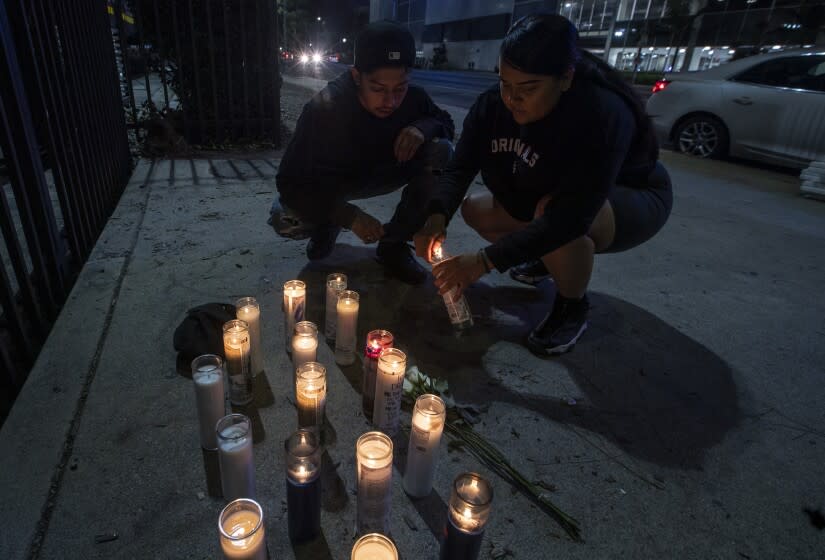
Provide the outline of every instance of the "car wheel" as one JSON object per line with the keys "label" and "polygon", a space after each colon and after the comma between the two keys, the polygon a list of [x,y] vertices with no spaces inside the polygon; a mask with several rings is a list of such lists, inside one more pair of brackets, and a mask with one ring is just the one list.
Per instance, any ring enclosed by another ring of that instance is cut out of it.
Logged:
{"label": "car wheel", "polygon": [[727,154],[728,134],[724,125],[717,118],[702,115],[692,117],[679,124],[674,134],[674,143],[679,152],[704,158],[718,158]]}

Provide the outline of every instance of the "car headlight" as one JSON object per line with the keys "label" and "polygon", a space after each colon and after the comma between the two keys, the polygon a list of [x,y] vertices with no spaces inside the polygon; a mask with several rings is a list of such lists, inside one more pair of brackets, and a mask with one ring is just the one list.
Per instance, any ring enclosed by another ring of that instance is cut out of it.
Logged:
{"label": "car headlight", "polygon": [[321,62],[321,55],[318,53],[314,53],[312,56],[312,60],[314,63],[318,63]]}
{"label": "car headlight", "polygon": [[303,65],[304,64],[308,63],[310,59],[308,55],[304,54],[303,53],[300,57],[300,61]]}

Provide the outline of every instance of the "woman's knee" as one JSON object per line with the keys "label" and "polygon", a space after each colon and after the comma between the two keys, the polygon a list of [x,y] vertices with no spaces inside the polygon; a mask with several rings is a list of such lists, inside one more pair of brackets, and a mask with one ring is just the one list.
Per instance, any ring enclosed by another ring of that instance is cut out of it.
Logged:
{"label": "woman's knee", "polygon": [[485,229],[485,217],[484,207],[485,203],[489,204],[489,201],[484,200],[489,197],[484,193],[471,193],[464,197],[461,206],[461,214],[463,219],[468,226],[477,231],[481,229]]}

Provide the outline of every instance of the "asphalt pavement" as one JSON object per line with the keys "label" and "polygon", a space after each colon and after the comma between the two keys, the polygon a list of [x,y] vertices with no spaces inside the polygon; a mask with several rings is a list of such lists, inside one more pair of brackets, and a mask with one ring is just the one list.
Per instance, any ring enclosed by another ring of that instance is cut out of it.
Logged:
{"label": "asphalt pavement", "polygon": [[[486,276],[466,293],[476,324],[467,336],[455,339],[432,283],[414,288],[385,277],[371,250],[345,231],[329,260],[308,264],[304,242],[281,239],[265,224],[281,152],[241,157],[217,153],[198,159],[142,160],[70,296],[0,435],[0,558],[219,558],[217,518],[224,501],[210,495],[213,461],[199,449],[193,387],[172,346],[172,334],[189,307],[254,295],[262,305],[265,374],[257,380],[255,405],[243,410],[253,419],[258,497],[266,515],[266,535],[271,558],[349,558],[356,510],[354,448],[356,437],[371,428],[360,412],[360,366],[338,368],[327,345],[321,345],[318,358],[329,367],[322,537],[307,545],[291,545],[287,537],[283,441],[295,426],[291,366],[284,348],[281,285],[295,276],[308,282],[308,319],[323,321],[323,280],[329,271],[344,271],[362,296],[358,340],[371,328],[389,328],[412,364],[431,376],[448,380],[457,400],[486,407],[475,429],[580,523],[584,543],[571,542],[553,520],[458,446],[441,445],[433,494],[425,500],[408,499],[400,485],[405,440],[396,441],[398,460],[393,474],[391,532],[403,558],[435,558],[451,481],[460,472],[473,469],[490,478],[496,492],[480,558],[542,558],[821,559],[825,535],[814,523],[825,507],[825,407],[822,282],[825,204],[798,195],[799,180],[794,175],[664,153],[663,160],[674,178],[675,205],[669,222],[653,240],[629,252],[597,257],[591,287],[591,326],[573,352],[550,360],[533,356],[523,345],[524,337],[550,306],[552,283],[530,289],[499,273]],[[447,245],[452,252],[475,251],[484,243],[457,217],[451,224]],[[364,210],[387,220],[398,199],[398,193],[362,202]],[[283,93],[299,106],[310,93],[287,83]]]}

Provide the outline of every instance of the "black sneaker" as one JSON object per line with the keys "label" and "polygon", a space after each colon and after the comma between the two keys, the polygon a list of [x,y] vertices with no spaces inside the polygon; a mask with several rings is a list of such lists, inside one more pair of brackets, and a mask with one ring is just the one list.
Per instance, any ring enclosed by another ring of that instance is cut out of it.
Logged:
{"label": "black sneaker", "polygon": [[413,255],[410,249],[406,244],[398,243],[379,243],[376,252],[376,260],[384,266],[386,272],[395,277],[408,284],[415,285],[424,283],[427,277],[427,272],[418,262]]}
{"label": "black sneaker", "polygon": [[510,277],[514,280],[533,286],[546,279],[550,278],[550,274],[541,260],[536,260],[513,267],[509,270]]}
{"label": "black sneaker", "polygon": [[528,336],[527,344],[531,351],[543,355],[555,355],[565,353],[572,348],[588,326],[587,319],[589,303],[586,295],[579,301],[565,299],[557,296],[552,310]]}
{"label": "black sneaker", "polygon": [[329,255],[332,251],[338,236],[341,230],[339,226],[328,224],[326,225],[318,226],[312,233],[306,247],[306,253],[309,260],[312,261],[322,259]]}

